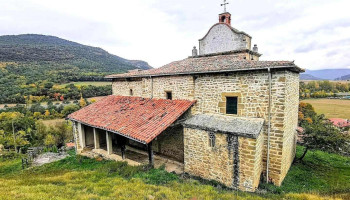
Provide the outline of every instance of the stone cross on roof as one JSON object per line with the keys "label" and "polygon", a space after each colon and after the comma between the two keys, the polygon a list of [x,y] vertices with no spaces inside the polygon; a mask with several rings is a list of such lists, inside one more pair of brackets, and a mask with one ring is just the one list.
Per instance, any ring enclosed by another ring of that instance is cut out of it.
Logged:
{"label": "stone cross on roof", "polygon": [[224,14],[226,11],[226,5],[230,3],[226,2],[226,0],[222,0],[224,1],[223,5],[222,3],[221,6],[224,6]]}

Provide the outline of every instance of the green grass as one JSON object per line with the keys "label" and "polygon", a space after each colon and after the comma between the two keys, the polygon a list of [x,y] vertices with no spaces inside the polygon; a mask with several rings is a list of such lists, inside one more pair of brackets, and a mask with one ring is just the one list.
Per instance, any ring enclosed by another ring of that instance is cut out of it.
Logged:
{"label": "green grass", "polygon": [[[335,154],[331,154],[320,151],[311,151],[305,156],[303,163],[297,163],[292,166],[285,179],[282,186],[278,187],[270,185],[261,185],[262,188],[266,188],[269,191],[273,193],[283,193],[296,192],[300,193],[305,192],[315,192],[320,194],[325,195],[348,194],[350,200],[350,158],[342,156]],[[300,157],[303,151],[303,147],[297,146],[297,157]]]}
{"label": "green grass", "polygon": [[314,107],[316,112],[319,114],[323,114],[328,118],[339,118],[350,119],[350,111],[349,113],[350,107],[350,100],[332,99],[304,99],[306,100],[302,100],[302,102],[309,103]]}
{"label": "green grass", "polygon": [[[304,164],[293,165],[282,186],[278,188],[271,185],[262,185],[262,189],[270,191],[265,194],[239,192],[214,186],[209,183],[182,177],[165,171],[163,168],[151,169],[145,166],[134,167],[121,162],[93,159],[74,155],[74,152],[69,152],[71,156],[59,161],[38,167],[22,170],[21,167],[20,158],[0,159],[0,199],[154,199],[252,199],[328,199],[334,197],[346,199],[350,197],[349,193],[350,183],[350,158],[343,157],[338,155],[325,153],[320,151],[315,151],[306,155]],[[302,148],[298,146],[298,155],[302,153]]]}
{"label": "green grass", "polygon": [[72,82],[64,84],[61,84],[60,87],[64,87],[70,84],[73,84],[77,86],[87,85],[100,86],[110,85],[113,83],[109,82],[105,82],[95,81],[97,82],[92,81],[89,81],[85,82]]}

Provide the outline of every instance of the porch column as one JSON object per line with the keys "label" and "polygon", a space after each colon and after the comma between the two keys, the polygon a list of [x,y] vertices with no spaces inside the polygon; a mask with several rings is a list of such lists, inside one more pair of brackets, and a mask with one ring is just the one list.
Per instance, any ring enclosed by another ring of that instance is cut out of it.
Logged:
{"label": "porch column", "polygon": [[100,142],[99,135],[96,130],[96,128],[93,128],[94,138],[94,145],[95,149],[100,149]]}
{"label": "porch column", "polygon": [[153,153],[152,146],[152,142],[149,142],[151,143],[147,144],[148,153],[149,159],[149,165],[153,166],[154,164]]}
{"label": "porch column", "polygon": [[78,132],[80,141],[80,145],[82,149],[86,147],[85,133],[84,129],[84,125],[80,123],[78,123]]}
{"label": "porch column", "polygon": [[107,130],[106,132],[106,138],[107,148],[107,152],[110,156],[111,155],[113,151],[112,150],[112,137],[111,132],[110,134]]}

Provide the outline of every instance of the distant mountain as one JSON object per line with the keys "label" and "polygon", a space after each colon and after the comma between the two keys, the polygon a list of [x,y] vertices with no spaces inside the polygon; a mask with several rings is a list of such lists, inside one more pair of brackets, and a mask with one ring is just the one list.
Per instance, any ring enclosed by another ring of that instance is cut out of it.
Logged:
{"label": "distant mountain", "polygon": [[334,80],[350,80],[350,74],[347,74],[349,75],[342,76]]}
{"label": "distant mountain", "polygon": [[0,36],[0,62],[5,63],[13,62],[17,66],[21,66],[26,69],[19,69],[19,73],[28,74],[31,70],[35,70],[34,74],[39,74],[49,73],[58,74],[63,71],[67,76],[61,76],[64,80],[53,80],[56,82],[74,81],[64,79],[76,79],[80,77],[83,79],[93,79],[93,76],[101,77],[107,74],[126,72],[133,69],[148,69],[153,68],[143,61],[128,60],[115,55],[113,55],[100,48],[83,45],[78,43],[51,36],[31,34],[25,34],[23,35],[12,35]]}
{"label": "distant mountain", "polygon": [[[345,75],[350,74],[350,69],[325,69],[321,70],[305,70],[307,71],[303,74],[306,75],[310,75],[317,78],[327,80],[333,80]],[[313,78],[312,80],[314,80]]]}
{"label": "distant mountain", "polygon": [[323,80],[320,78],[316,77],[309,74],[302,73],[301,75],[300,73],[300,80]]}

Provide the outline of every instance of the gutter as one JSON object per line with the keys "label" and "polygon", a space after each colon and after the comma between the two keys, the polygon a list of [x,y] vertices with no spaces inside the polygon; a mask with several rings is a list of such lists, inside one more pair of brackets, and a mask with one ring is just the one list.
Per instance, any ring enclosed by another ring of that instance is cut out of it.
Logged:
{"label": "gutter", "polygon": [[266,181],[268,184],[269,180],[269,173],[270,155],[270,140],[271,122],[271,81],[272,77],[271,70],[272,69],[268,68],[268,76],[269,88],[268,111],[268,122],[267,139],[267,154],[266,171]]}

